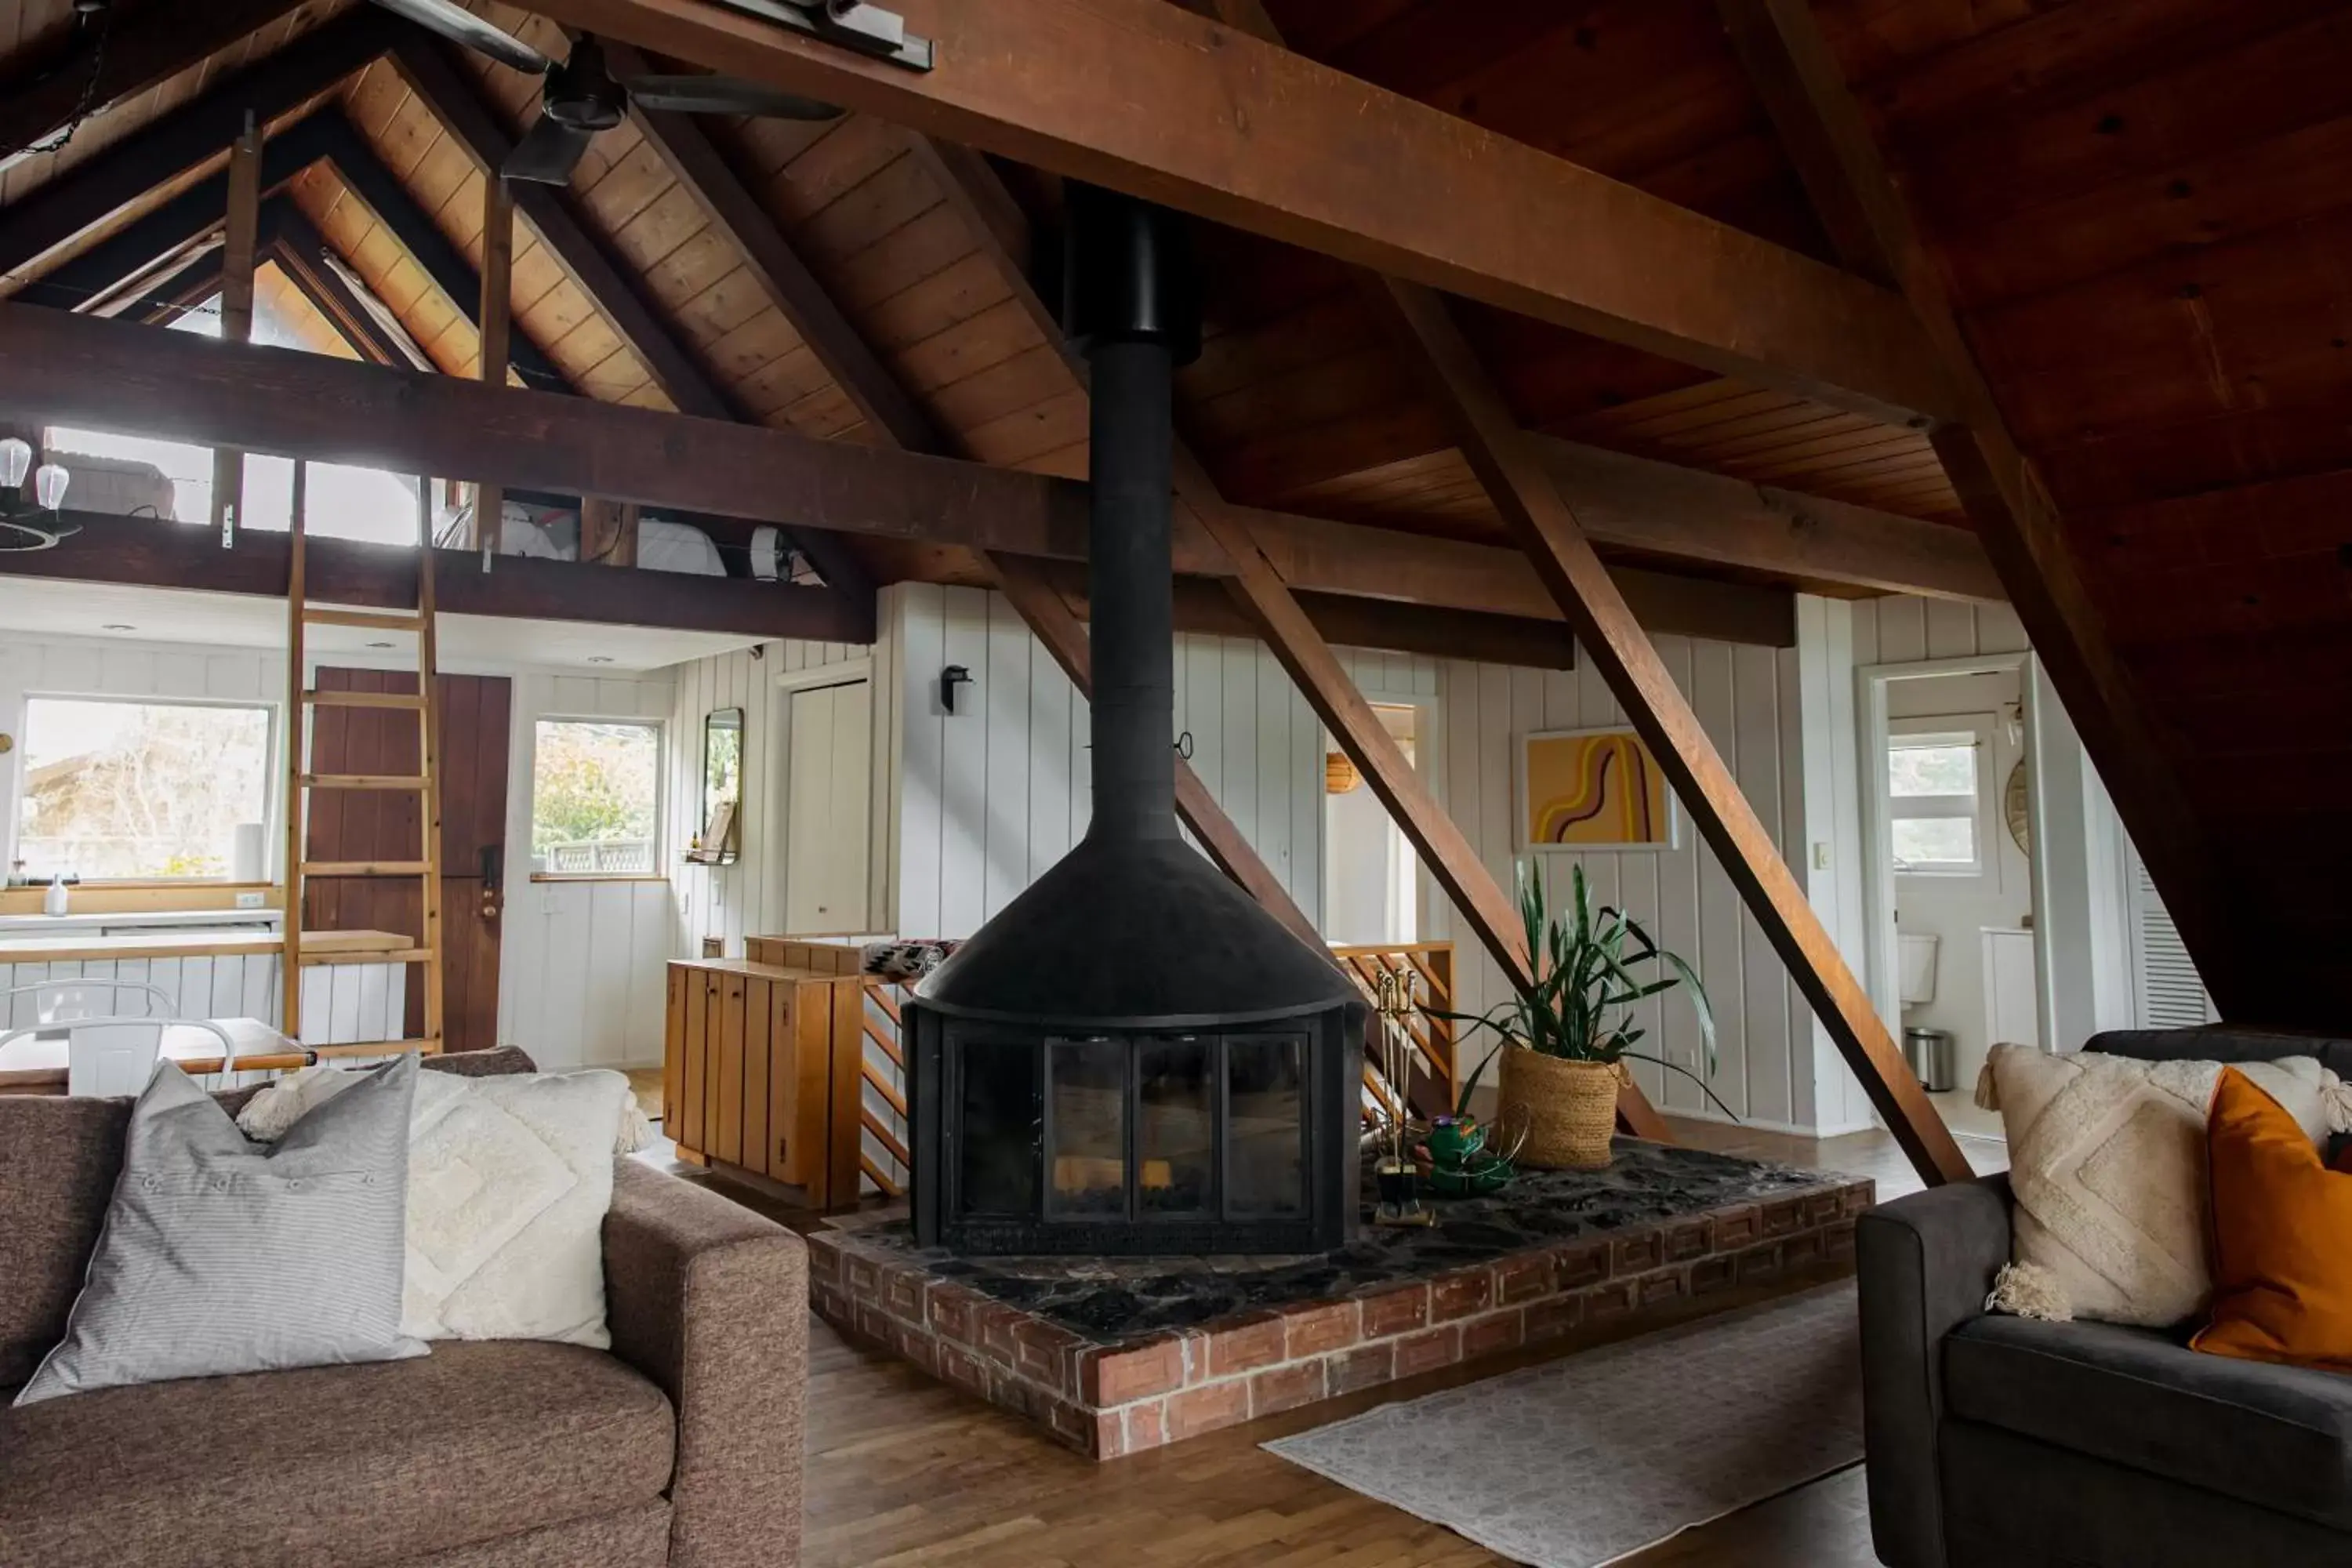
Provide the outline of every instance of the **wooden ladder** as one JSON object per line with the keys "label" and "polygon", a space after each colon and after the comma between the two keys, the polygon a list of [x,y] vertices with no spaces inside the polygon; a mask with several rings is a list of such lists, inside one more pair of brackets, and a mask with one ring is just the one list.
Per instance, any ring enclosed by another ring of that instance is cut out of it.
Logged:
{"label": "wooden ladder", "polygon": [[[318,1056],[388,1055],[413,1049],[434,1055],[444,1047],[441,826],[438,787],[440,719],[436,688],[436,627],[429,479],[418,479],[418,608],[411,614],[315,607],[306,598],[307,462],[294,466],[290,536],[289,682],[286,813],[287,907],[284,920],[282,1029],[289,1037],[299,1039],[302,984],[301,932],[305,879],[310,877],[415,878],[421,879],[422,940],[415,958],[424,967],[424,1014],[422,1032],[411,1038],[320,1046]],[[422,838],[418,859],[393,861],[316,861],[306,858],[307,806],[312,791],[361,790],[415,793],[420,797]],[[306,768],[310,713],[319,707],[414,711],[420,724],[420,771],[415,775],[316,773]],[[417,638],[418,692],[408,694],[314,689],[306,685],[305,628],[315,624],[415,634]]]}

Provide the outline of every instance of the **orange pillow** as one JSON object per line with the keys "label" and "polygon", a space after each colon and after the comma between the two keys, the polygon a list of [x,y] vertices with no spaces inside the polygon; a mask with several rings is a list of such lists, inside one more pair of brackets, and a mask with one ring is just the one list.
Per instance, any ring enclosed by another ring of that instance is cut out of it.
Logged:
{"label": "orange pillow", "polygon": [[2210,1321],[2191,1341],[2194,1349],[2225,1356],[2352,1372],[2352,1174],[2330,1170],[2294,1117],[2242,1074],[2225,1068],[2216,1090],[2208,1125],[2215,1288]]}

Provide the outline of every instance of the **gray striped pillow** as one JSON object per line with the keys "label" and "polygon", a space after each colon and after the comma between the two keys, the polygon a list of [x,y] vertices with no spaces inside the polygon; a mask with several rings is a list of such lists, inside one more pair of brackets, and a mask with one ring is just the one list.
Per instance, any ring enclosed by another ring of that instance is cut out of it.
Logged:
{"label": "gray striped pillow", "polygon": [[19,1406],[73,1393],[162,1380],[403,1358],[427,1353],[425,1345],[401,1333],[408,1132],[418,1058],[411,1053],[301,1117],[275,1144],[248,1142],[226,1112],[172,1063],[163,1063],[131,1110],[121,1173],[64,1340],[49,1352],[15,1402]]}

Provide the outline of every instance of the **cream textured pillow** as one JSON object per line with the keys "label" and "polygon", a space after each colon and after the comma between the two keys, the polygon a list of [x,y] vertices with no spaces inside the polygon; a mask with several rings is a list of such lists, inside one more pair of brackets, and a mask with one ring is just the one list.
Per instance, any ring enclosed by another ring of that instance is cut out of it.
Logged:
{"label": "cream textured pillow", "polygon": [[[632,1100],[626,1079],[615,1072],[469,1077],[419,1072],[410,1131],[402,1331],[418,1340],[539,1339],[608,1348],[603,1283],[602,1225],[610,1205],[616,1131]],[[268,1128],[290,1102],[334,1099],[354,1075],[338,1073],[287,1083],[248,1104],[242,1121],[249,1132]]]}
{"label": "cream textured pillow", "polygon": [[[2222,1064],[2208,1061],[2154,1062],[2090,1052],[2052,1056],[2030,1046],[1994,1045],[1979,1085],[1978,1102],[2003,1116],[2014,1197],[2012,1267],[2004,1271],[1991,1305],[2036,1316],[2078,1318],[2146,1326],[2169,1326],[2201,1312],[2212,1288],[2207,1245],[2206,1120]],[[2346,1087],[2313,1057],[2294,1057],[2268,1063],[2234,1064],[2291,1113],[2316,1145],[2345,1122]]]}

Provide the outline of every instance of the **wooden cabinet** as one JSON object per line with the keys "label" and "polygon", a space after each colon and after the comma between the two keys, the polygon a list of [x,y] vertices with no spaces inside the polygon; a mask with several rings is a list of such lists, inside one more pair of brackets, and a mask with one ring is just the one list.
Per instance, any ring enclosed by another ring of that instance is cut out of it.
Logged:
{"label": "wooden cabinet", "polygon": [[859,978],[731,959],[673,961],[668,967],[664,1088],[664,1129],[687,1158],[738,1169],[803,1190],[808,1206],[821,1208],[853,1204],[858,1192],[863,984]]}

